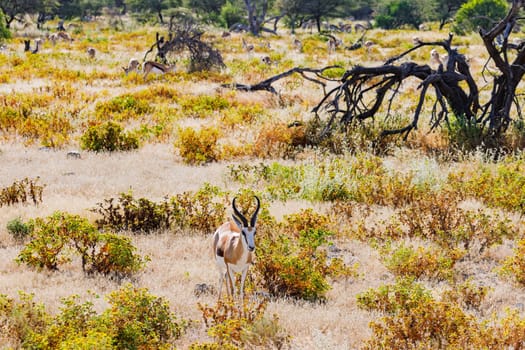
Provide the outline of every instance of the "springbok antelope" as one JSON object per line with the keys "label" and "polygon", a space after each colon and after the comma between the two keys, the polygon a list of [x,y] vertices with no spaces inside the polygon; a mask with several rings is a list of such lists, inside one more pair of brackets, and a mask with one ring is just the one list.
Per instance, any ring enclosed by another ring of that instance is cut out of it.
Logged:
{"label": "springbok antelope", "polygon": [[55,45],[58,40],[61,39],[65,41],[71,42],[75,41],[74,40],[68,33],[63,31],[58,31],[60,32],[53,33],[50,35],[49,36],[49,40]]}
{"label": "springbok antelope", "polygon": [[122,67],[122,68],[125,72],[126,75],[131,72],[133,71],[137,71],[140,64],[140,62],[135,58],[131,58],[129,61],[129,62],[127,67]]}
{"label": "springbok antelope", "polygon": [[35,54],[38,53],[43,44],[43,40],[39,38],[36,39],[35,40],[35,49],[31,51],[33,52],[31,53]]}
{"label": "springbok antelope", "polygon": [[90,59],[94,59],[96,54],[96,52],[95,48],[91,47],[88,47],[86,51]]}
{"label": "springbok antelope", "polygon": [[265,56],[261,58],[261,62],[267,65],[271,65],[272,64],[272,60],[271,60],[270,56]]}
{"label": "springbok antelope", "polygon": [[176,64],[168,65],[167,65],[152,61],[148,61],[144,62],[143,67],[144,79],[146,79],[149,73],[157,74],[164,74],[168,72],[174,72],[176,68]]}
{"label": "springbok antelope", "polygon": [[367,51],[367,53],[370,53],[371,49],[371,47],[375,45],[376,44],[372,41],[368,40],[363,43],[365,44],[363,44]]}
{"label": "springbok antelope", "polygon": [[332,35],[329,35],[329,40],[327,43],[328,54],[335,53],[335,52],[337,48],[338,47],[342,45],[342,40],[339,39]]}
{"label": "springbok antelope", "polygon": [[299,39],[295,38],[294,37],[293,44],[294,49],[298,51],[298,52],[302,52],[303,47],[302,43]]}
{"label": "springbok antelope", "polygon": [[256,226],[257,217],[260,207],[260,201],[258,197],[254,196],[257,202],[256,209],[249,222],[244,215],[240,213],[235,204],[236,198],[233,199],[232,204],[234,213],[232,216],[234,222],[229,221],[221,225],[215,232],[213,238],[213,249],[217,266],[220,274],[219,283],[219,290],[218,294],[220,300],[223,283],[226,277],[226,284],[227,292],[233,299],[234,291],[234,287],[235,273],[241,273],[240,297],[242,301],[244,297],[244,285],[249,266],[253,263],[254,259]]}
{"label": "springbok antelope", "polygon": [[443,65],[443,61],[442,61],[438,52],[436,49],[432,49],[430,53],[431,59],[431,63],[434,63],[438,65]]}
{"label": "springbok antelope", "polygon": [[247,43],[243,37],[242,39],[242,47],[245,51],[249,53],[253,51],[254,49],[254,45],[250,43]]}

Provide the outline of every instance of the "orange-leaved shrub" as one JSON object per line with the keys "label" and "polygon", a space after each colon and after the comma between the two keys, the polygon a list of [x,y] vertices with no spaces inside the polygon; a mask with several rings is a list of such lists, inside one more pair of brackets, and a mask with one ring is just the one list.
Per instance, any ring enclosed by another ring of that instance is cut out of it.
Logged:
{"label": "orange-leaved shrub", "polygon": [[258,302],[250,302],[244,301],[239,305],[234,303],[232,299],[224,301],[219,300],[215,306],[211,306],[203,305],[199,303],[198,306],[202,314],[208,334],[214,338],[215,342],[211,343],[195,343],[191,345],[190,349],[228,349],[257,348],[259,347],[280,349],[288,343],[290,338],[286,332],[279,323],[278,316],[274,314],[271,318],[266,317],[265,313],[267,306],[267,300],[263,300]]}
{"label": "orange-leaved shrub", "polygon": [[[523,335],[525,331],[525,319],[519,315],[519,311],[508,311],[506,316],[499,319],[497,315],[486,321],[480,321],[471,313],[465,311],[462,307],[463,301],[446,292],[440,300],[432,296],[431,292],[410,278],[397,279],[395,284],[383,285],[376,289],[371,289],[358,295],[357,300],[359,307],[366,310],[380,312],[383,316],[370,322],[369,326],[372,332],[371,336],[364,344],[363,349],[505,349],[509,348],[516,349],[523,347]],[[476,298],[483,300],[486,290],[479,289],[471,296],[473,305],[477,302]]]}
{"label": "orange-leaved shrub", "polygon": [[196,130],[190,127],[179,129],[178,138],[174,145],[185,163],[195,165],[200,165],[219,160],[220,154],[220,149],[218,143],[219,135],[219,129],[212,127],[206,127],[199,130]]}

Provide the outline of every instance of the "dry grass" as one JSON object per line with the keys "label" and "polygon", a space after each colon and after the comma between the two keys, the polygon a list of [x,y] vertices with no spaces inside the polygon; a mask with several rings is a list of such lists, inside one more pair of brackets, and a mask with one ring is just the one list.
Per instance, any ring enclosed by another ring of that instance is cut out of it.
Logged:
{"label": "dry grass", "polygon": [[[186,191],[193,191],[208,183],[233,192],[240,186],[227,178],[228,166],[234,162],[219,162],[200,167],[185,165],[174,149],[172,133],[167,139],[147,142],[137,151],[113,154],[82,152],[80,159],[67,158],[68,149],[79,149],[78,139],[94,112],[94,105],[99,101],[165,84],[175,87],[181,94],[220,94],[241,105],[252,103],[262,105],[268,112],[268,117],[243,125],[236,125],[226,132],[223,141],[245,142],[254,140],[260,127],[271,121],[307,120],[321,93],[315,85],[308,82],[291,80],[276,84],[284,99],[264,93],[225,92],[218,82],[208,82],[201,78],[182,80],[175,76],[156,77],[144,82],[140,75],[123,76],[122,68],[132,56],[139,58],[153,40],[155,28],[134,28],[126,21],[129,30],[122,32],[105,31],[104,23],[84,24],[83,33],[73,35],[76,40],[70,44],[59,42],[55,47],[47,41],[40,55],[50,69],[46,74],[38,74],[38,68],[30,67],[24,75],[16,66],[30,58],[22,52],[22,41],[18,36],[8,43],[7,64],[9,82],[0,86],[0,95],[7,96],[14,91],[32,94],[63,84],[71,84],[71,95],[64,98],[54,96],[50,108],[77,108],[78,112],[72,121],[77,130],[65,145],[56,149],[40,149],[38,141],[31,143],[20,135],[6,134],[0,148],[0,189],[24,177],[38,177],[45,186],[43,203],[38,206],[21,205],[0,207],[0,293],[15,297],[19,290],[35,293],[35,300],[46,304],[50,311],[58,311],[61,298],[74,294],[93,301],[97,310],[107,307],[103,296],[120,287],[117,283],[102,277],[85,277],[77,264],[72,264],[58,272],[36,272],[13,262],[22,247],[7,232],[6,223],[17,217],[24,219],[47,216],[59,209],[94,219],[89,209],[106,198],[131,190],[136,196],[157,200]],[[325,304],[312,304],[286,300],[271,301],[268,313],[277,313],[284,328],[293,337],[291,347],[295,349],[357,349],[371,333],[367,324],[378,316],[357,308],[356,295],[370,288],[395,281],[383,265],[377,251],[370,245],[341,237],[335,244],[342,250],[345,261],[359,264],[360,277],[356,280],[334,283]],[[153,295],[167,297],[172,308],[180,317],[199,321],[202,315],[197,307],[197,302],[211,304],[217,299],[214,295],[194,296],[193,289],[197,283],[216,285],[218,279],[211,253],[211,232],[177,234],[162,232],[154,235],[131,236],[140,253],[152,258],[145,270],[132,281],[138,286],[148,288]],[[372,29],[366,37],[377,44],[370,50],[338,51],[329,57],[323,39],[300,32],[297,37],[307,44],[301,53],[292,50],[292,38],[287,35],[270,40],[272,47],[270,52],[295,65],[318,67],[336,62],[371,65],[378,64],[401,48],[410,47],[411,37],[417,33],[423,41],[446,37],[447,33],[399,31],[392,33]],[[476,282],[494,288],[480,308],[480,317],[502,312],[507,307],[523,309],[525,292],[499,277],[494,271],[499,261],[512,253],[512,241],[491,249],[482,256],[460,263],[458,268]],[[395,172],[415,171],[417,181],[432,181],[438,186],[450,171],[463,167],[471,167],[479,161],[475,158],[466,159],[461,164],[442,161],[426,154],[425,146],[432,149],[444,147],[436,134],[426,135],[422,130],[413,142],[417,150],[398,149],[384,160],[386,167]],[[234,34],[231,39],[221,39],[218,33],[213,33],[229,67],[223,74],[226,78],[239,83],[255,82],[267,77],[268,71],[252,71],[247,63],[269,53],[259,45],[267,40],[249,39],[255,43],[255,53],[247,54],[242,51],[240,34]],[[328,205],[295,200],[271,203],[270,211],[279,221],[286,215],[307,207],[323,212]],[[474,58],[472,67],[477,71],[483,67],[480,41],[473,36],[461,38],[461,51]],[[210,116],[203,119],[186,118],[183,111],[178,111],[181,115],[171,120],[170,125],[175,130],[179,127],[221,124]],[[185,349],[193,342],[207,337],[203,326],[197,322],[176,344]],[[397,107],[399,114],[410,115],[415,93],[415,84],[402,87],[407,94]],[[374,208],[370,220],[379,222],[390,215],[392,208]],[[89,45],[98,49],[95,60],[88,60],[84,49]],[[340,36],[348,46],[357,39],[358,34],[345,34]],[[305,159],[324,155],[310,150],[297,157]],[[444,288],[443,284],[426,282],[436,293]],[[423,54],[411,58],[424,63],[428,58]],[[64,65],[68,74],[55,72]],[[259,163],[258,159],[248,159],[247,163]],[[515,218],[516,224],[523,223],[522,218]]]}

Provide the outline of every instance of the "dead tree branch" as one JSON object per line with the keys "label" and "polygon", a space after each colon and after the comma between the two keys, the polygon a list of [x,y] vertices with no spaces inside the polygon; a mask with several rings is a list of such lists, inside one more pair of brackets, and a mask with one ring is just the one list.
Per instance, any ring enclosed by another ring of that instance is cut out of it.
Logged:
{"label": "dead tree branch", "polygon": [[[274,94],[278,94],[276,90],[272,85],[275,82],[296,73],[300,74],[304,79],[311,81],[322,86],[324,91],[326,87],[325,81],[333,80],[323,75],[326,70],[336,68],[342,68],[338,66],[328,66],[320,69],[304,68],[296,67],[265,80],[256,84],[251,85],[247,84],[239,84],[235,83],[231,84],[222,84],[222,87],[229,88],[242,91],[266,91],[270,92]],[[317,79],[306,74],[313,74]]]}
{"label": "dead tree branch", "polygon": [[219,51],[210,44],[202,40],[202,35],[205,33],[200,29],[196,23],[190,20],[185,20],[173,25],[172,31],[169,32],[167,40],[157,32],[156,35],[156,40],[149,50],[145,53],[144,60],[146,60],[147,55],[156,49],[156,60],[166,63],[168,60],[168,55],[173,54],[180,55],[187,52],[189,56],[189,71],[203,71],[223,68],[224,64],[222,56]]}

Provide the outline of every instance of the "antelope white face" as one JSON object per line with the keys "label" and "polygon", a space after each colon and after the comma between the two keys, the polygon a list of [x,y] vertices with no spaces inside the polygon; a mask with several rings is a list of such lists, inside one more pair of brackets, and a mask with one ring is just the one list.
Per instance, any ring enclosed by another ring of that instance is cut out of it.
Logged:
{"label": "antelope white face", "polygon": [[260,202],[259,197],[255,196],[257,202],[257,206],[255,212],[252,217],[249,224],[247,219],[239,212],[235,205],[235,197],[232,203],[235,215],[232,216],[234,221],[237,225],[241,231],[241,238],[249,251],[252,252],[255,250],[255,245],[256,223],[257,217],[260,207]]}
{"label": "antelope white face", "polygon": [[248,250],[252,253],[255,249],[255,239],[256,229],[253,227],[246,227],[241,230],[241,233],[247,245]]}

